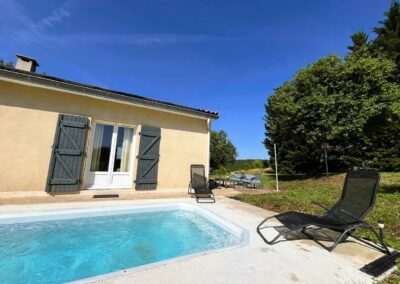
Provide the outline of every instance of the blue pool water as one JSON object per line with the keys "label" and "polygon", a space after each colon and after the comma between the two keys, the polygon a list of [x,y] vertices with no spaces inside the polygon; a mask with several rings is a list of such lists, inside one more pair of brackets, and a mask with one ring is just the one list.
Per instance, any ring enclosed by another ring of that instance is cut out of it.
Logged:
{"label": "blue pool water", "polygon": [[224,247],[240,243],[239,238],[213,223],[195,212],[183,210],[173,210],[131,214],[80,218],[64,220],[9,224],[0,224],[0,283],[61,283],[125,269],[171,258]]}

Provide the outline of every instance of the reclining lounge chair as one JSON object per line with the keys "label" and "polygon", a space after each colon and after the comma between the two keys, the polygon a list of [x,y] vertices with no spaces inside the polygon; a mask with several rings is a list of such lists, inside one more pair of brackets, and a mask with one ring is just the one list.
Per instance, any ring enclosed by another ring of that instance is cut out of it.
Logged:
{"label": "reclining lounge chair", "polygon": [[248,188],[250,186],[255,188],[257,187],[260,188],[262,187],[262,175],[260,174],[258,179],[257,176],[248,174],[244,174],[244,178],[243,181]]}
{"label": "reclining lounge chair", "polygon": [[232,177],[231,177],[228,179],[236,185],[241,185],[243,182],[244,177],[243,174],[237,173],[233,173]]}
{"label": "reclining lounge chair", "polygon": [[215,202],[215,198],[211,188],[210,190],[205,173],[205,169],[204,165],[194,164],[190,166],[190,173],[191,181],[190,181],[188,193],[193,195],[196,197],[196,201],[199,202],[199,199],[211,199],[212,204],[213,203]]}
{"label": "reclining lounge chair", "polygon": [[[262,221],[257,228],[257,232],[264,240],[267,244],[273,244],[282,236],[288,235],[291,232],[299,230],[308,237],[312,239],[329,251],[334,250],[337,245],[351,235],[356,229],[361,228],[369,230],[376,236],[382,247],[374,246],[386,254],[390,255],[391,253],[384,243],[383,239],[370,224],[363,220],[368,213],[374,206],[380,177],[378,172],[370,170],[354,170],[347,173],[340,200],[330,209],[316,202],[312,202],[326,210],[322,215],[313,215],[290,211],[269,217]],[[323,244],[312,235],[306,231],[308,227],[313,227],[326,228],[337,232],[341,235],[337,239],[333,241],[333,245],[328,247]],[[261,232],[262,229],[269,228],[273,228],[273,226],[262,227],[266,222],[274,217],[287,228],[281,232],[271,240],[267,240]]]}

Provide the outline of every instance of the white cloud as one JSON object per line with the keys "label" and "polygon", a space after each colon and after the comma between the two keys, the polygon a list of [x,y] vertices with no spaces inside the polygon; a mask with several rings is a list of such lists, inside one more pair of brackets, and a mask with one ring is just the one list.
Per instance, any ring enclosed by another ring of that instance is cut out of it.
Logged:
{"label": "white cloud", "polygon": [[31,18],[27,12],[26,8],[14,0],[4,0],[0,2],[0,7],[2,11],[5,11],[5,20],[0,21],[3,27],[1,30],[2,33],[2,37],[10,37],[10,39],[18,43],[32,44],[37,42],[42,36],[46,36],[49,32],[49,29],[55,29],[56,25],[64,22],[71,14],[69,10],[80,2],[76,0],[67,0],[60,6],[50,12],[51,13],[35,21]]}
{"label": "white cloud", "polygon": [[86,0],[68,0],[45,16],[38,20],[34,21],[30,18],[25,8],[12,0],[0,0],[0,8],[4,7],[8,14],[12,14],[21,20],[19,25],[8,25],[6,31],[3,30],[1,37],[3,38],[7,37],[18,44],[32,45],[32,44],[45,46],[52,45],[69,45],[73,44],[90,45],[102,44],[113,45],[121,45],[145,47],[150,46],[166,44],[183,43],[191,43],[232,39],[228,37],[222,37],[211,35],[197,35],[165,33],[143,34],[137,33],[133,34],[127,33],[117,33],[113,34],[103,33],[77,33],[61,34],[57,32],[57,26],[66,21],[71,16],[74,9],[85,4]]}
{"label": "white cloud", "polygon": [[69,17],[70,13],[63,8],[59,8],[52,11],[51,15],[41,18],[39,21],[29,24],[27,28],[18,30],[11,31],[10,34],[13,40],[18,42],[25,43],[29,44],[38,42],[42,36],[46,36],[48,28],[54,28],[56,24],[63,22],[65,18]]}
{"label": "white cloud", "polygon": [[83,34],[77,33],[72,34],[54,35],[46,34],[48,35],[41,35],[35,38],[36,43],[49,44],[57,44],[62,45],[72,43],[76,44],[95,45],[99,44],[137,46],[145,47],[155,45],[179,43],[192,43],[208,41],[216,41],[222,39],[221,37],[209,35],[198,35],[176,34],[114,34],[92,33],[87,33]]}
{"label": "white cloud", "polygon": [[69,12],[67,11],[62,7],[52,11],[51,15],[48,16],[41,19],[35,24],[30,28],[36,29],[40,29],[44,27],[49,27],[54,28],[55,24],[63,22],[65,18],[69,17]]}

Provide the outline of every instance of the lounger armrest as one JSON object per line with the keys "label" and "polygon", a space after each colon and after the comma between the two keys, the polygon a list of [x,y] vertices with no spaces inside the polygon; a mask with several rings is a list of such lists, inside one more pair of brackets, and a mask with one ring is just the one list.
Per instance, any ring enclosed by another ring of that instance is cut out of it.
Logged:
{"label": "lounger armrest", "polygon": [[312,203],[326,210],[326,211],[330,210],[330,209],[319,203],[315,201],[312,201]]}
{"label": "lounger armrest", "polygon": [[349,216],[350,217],[351,217],[360,222],[364,223],[364,221],[362,219],[355,216],[349,212],[343,209],[339,209],[341,210],[339,211]]}

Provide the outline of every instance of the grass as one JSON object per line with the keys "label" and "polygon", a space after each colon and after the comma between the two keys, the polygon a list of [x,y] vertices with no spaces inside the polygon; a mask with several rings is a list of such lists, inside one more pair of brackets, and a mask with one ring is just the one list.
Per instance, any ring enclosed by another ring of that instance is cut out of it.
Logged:
{"label": "grass", "polygon": [[[335,203],[340,196],[345,175],[341,174],[332,176],[319,178],[310,178],[303,176],[281,176],[279,183],[280,192],[273,192],[265,194],[255,195],[243,194],[238,197],[241,201],[269,210],[277,212],[283,212],[291,210],[309,213],[320,213],[321,209],[310,202],[314,200],[329,207]],[[385,223],[385,242],[391,247],[400,250],[400,173],[391,173],[387,172],[381,174],[381,181],[374,209],[367,215],[366,219],[371,225],[376,225],[379,219],[383,219]],[[375,236],[370,232],[362,230],[356,230],[355,235],[377,242]],[[275,184],[273,175],[263,174],[264,184],[266,188],[274,188]],[[400,274],[396,272],[386,279],[384,283],[400,283]],[[400,262],[398,262],[398,268],[400,268]]]}

